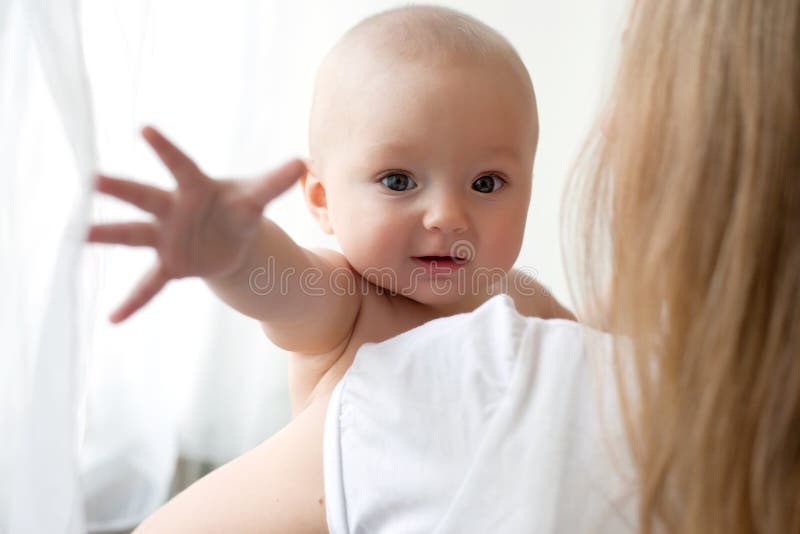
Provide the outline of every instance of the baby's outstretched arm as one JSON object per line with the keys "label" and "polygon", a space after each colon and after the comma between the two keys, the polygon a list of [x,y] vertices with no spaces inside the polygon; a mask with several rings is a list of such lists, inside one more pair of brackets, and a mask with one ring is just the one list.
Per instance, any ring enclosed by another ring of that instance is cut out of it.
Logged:
{"label": "baby's outstretched arm", "polygon": [[[357,313],[360,300],[354,295],[331,291],[327,285],[336,266],[330,261],[299,246],[274,223],[262,216],[265,205],[293,184],[307,171],[302,161],[295,159],[256,180],[214,180],[203,173],[195,163],[155,129],[146,127],[141,133],[177,181],[177,188],[171,192],[136,182],[103,176],[98,177],[96,190],[130,203],[153,215],[156,220],[149,222],[98,224],[90,228],[87,241],[97,243],[109,243],[152,247],[159,253],[157,262],[142,279],[127,299],[110,317],[113,323],[124,321],[153,298],[170,280],[192,276],[202,277],[217,295],[237,310],[263,322],[273,341],[286,349],[301,352],[319,352],[332,348],[347,334]],[[303,287],[302,273],[312,273],[315,284],[314,292]]]}

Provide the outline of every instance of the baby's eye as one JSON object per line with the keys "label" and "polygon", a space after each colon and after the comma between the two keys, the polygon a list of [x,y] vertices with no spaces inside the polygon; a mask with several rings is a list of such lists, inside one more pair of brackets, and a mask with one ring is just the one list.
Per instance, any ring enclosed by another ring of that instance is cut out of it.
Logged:
{"label": "baby's eye", "polygon": [[386,187],[394,191],[405,191],[413,189],[417,187],[417,185],[412,178],[405,174],[401,173],[394,173],[383,177],[381,181]]}
{"label": "baby's eye", "polygon": [[504,180],[498,176],[493,174],[488,174],[478,177],[472,184],[472,188],[477,191],[483,193],[490,193],[498,190],[504,186],[505,184]]}

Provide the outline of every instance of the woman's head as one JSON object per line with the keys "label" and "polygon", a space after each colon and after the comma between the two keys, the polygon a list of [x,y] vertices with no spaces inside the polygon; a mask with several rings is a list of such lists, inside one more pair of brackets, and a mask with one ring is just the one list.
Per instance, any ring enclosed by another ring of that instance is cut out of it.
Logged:
{"label": "woman's head", "polygon": [[796,0],[672,0],[637,0],[632,11],[611,104],[603,120],[603,134],[587,147],[584,170],[577,173],[567,197],[568,218],[582,243],[574,279],[583,285],[584,317],[630,337],[636,350],[635,403],[626,401],[634,456],[640,476],[641,516],[644,533],[659,525],[681,533],[800,532],[800,55],[800,3]]}

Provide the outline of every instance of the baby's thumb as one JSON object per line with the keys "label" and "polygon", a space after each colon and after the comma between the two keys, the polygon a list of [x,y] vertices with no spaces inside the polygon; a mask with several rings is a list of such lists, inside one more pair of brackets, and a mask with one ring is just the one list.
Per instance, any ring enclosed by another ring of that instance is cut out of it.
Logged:
{"label": "baby's thumb", "polygon": [[252,181],[251,199],[261,207],[266,206],[270,201],[277,197],[289,188],[306,173],[306,167],[304,162],[299,159],[294,159],[287,162],[258,179]]}

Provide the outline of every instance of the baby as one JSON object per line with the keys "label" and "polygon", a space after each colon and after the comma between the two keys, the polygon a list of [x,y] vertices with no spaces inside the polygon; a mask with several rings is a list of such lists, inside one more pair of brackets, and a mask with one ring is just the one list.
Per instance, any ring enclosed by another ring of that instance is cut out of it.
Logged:
{"label": "baby", "polygon": [[[520,250],[530,198],[532,169],[538,134],[535,98],[529,75],[513,48],[495,31],[468,16],[445,8],[416,6],[396,9],[368,18],[349,31],[326,57],[317,78],[310,124],[310,161],[292,161],[261,179],[252,181],[216,181],[204,175],[195,164],[155,130],[146,127],[143,135],[175,177],[178,189],[172,193],[126,180],[99,176],[96,189],[132,203],[156,216],[158,222],[93,225],[88,241],[155,247],[160,260],[111,319],[121,322],[151,299],[170,279],[200,275],[227,304],[259,321],[270,340],[290,352],[289,375],[293,420],[287,427],[255,449],[204,478],[169,502],[136,532],[176,531],[209,532],[313,532],[325,530],[322,453],[324,418],[331,392],[350,366],[359,347],[368,342],[380,342],[438,317],[471,311],[499,291],[509,294],[522,314],[571,318],[571,314],[529,278],[511,268]],[[324,232],[335,235],[343,253],[301,248],[262,214],[265,204],[299,179],[308,207]]]}

